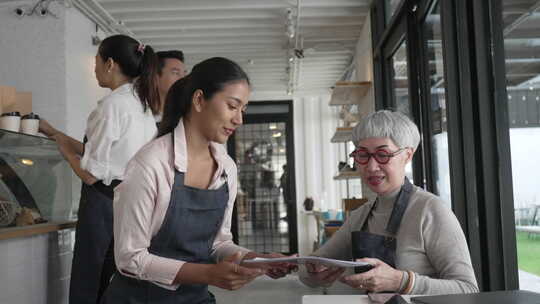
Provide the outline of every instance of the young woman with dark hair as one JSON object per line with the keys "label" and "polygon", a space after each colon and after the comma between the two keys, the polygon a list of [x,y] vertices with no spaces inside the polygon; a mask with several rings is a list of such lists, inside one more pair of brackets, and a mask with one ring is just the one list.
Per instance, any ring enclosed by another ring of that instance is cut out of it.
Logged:
{"label": "young woman with dark hair", "polygon": [[133,38],[121,34],[106,38],[100,45],[95,60],[95,75],[100,87],[112,89],[111,93],[99,101],[96,108],[88,118],[84,141],[82,142],[70,137],[54,128],[43,119],[40,123],[40,131],[57,142],[59,149],[74,171],[82,181],[82,186],[71,275],[69,302],[73,304],[98,303],[115,269],[112,240],[113,234],[112,217],[113,188],[119,184],[124,178],[125,169],[130,158],[145,144],[154,138],[157,132],[153,112],[159,111],[159,94],[157,88],[157,58],[151,47],[141,44]]}
{"label": "young woman with dark hair", "polygon": [[125,179],[115,190],[114,214],[115,256],[118,269],[104,295],[102,303],[110,304],[175,303],[215,303],[213,296],[208,291],[208,284],[231,290],[240,288],[265,272],[271,277],[278,278],[287,274],[291,265],[283,264],[275,266],[259,265],[260,269],[247,267],[241,261],[258,257],[280,257],[280,254],[259,254],[233,244],[230,228],[233,208],[237,192],[237,168],[223,145],[243,121],[242,116],[248,102],[250,87],[247,75],[236,63],[224,58],[212,58],[195,65],[190,75],[176,82],[169,91],[159,137],[141,149],[129,163]]}

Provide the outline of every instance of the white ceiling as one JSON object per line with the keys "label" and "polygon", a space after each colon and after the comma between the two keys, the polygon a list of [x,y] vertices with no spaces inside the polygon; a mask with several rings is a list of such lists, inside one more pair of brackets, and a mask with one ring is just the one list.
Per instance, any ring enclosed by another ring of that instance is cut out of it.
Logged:
{"label": "white ceiling", "polygon": [[[350,65],[360,33],[368,14],[371,0],[56,0],[52,2],[70,2],[106,30],[113,29],[131,34],[158,50],[183,49],[189,67],[202,60],[215,56],[223,56],[237,61],[250,75],[256,96],[263,96],[269,99],[287,97],[287,91],[292,88],[295,93],[311,93],[325,91],[344,75],[345,71]],[[526,86],[540,81],[537,76],[540,70],[540,31],[540,0],[503,0],[503,16],[505,36],[507,77],[509,86]],[[292,10],[292,22],[296,35],[292,40],[287,37],[287,10]],[[288,62],[294,48],[303,49],[305,58]],[[0,0],[1,5],[12,5],[26,1],[16,0]],[[29,4],[39,0],[27,0]]]}
{"label": "white ceiling", "polygon": [[[119,28],[131,33],[137,38],[158,50],[180,49],[185,53],[188,66],[210,57],[221,56],[229,58],[239,63],[248,73],[251,79],[254,91],[258,96],[282,96],[292,89],[294,93],[319,91],[330,88],[344,73],[349,66],[363,25],[367,17],[371,0],[227,0],[102,0],[92,1],[84,0],[99,5],[117,21],[124,25]],[[287,36],[288,10],[291,10],[292,26],[296,33],[295,37],[290,40]],[[304,50],[304,59],[295,59],[289,64],[289,59],[295,47]]]}
{"label": "white ceiling", "polygon": [[503,0],[503,26],[504,30],[507,82],[509,89],[520,89],[532,87],[540,88],[540,48],[540,0]]}

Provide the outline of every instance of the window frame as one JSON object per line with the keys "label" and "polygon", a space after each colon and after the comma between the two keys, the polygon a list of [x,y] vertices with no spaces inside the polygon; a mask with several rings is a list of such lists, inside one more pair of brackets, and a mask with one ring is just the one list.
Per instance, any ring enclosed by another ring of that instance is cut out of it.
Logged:
{"label": "window frame", "polygon": [[[452,207],[466,235],[480,289],[484,291],[518,289],[517,253],[516,248],[509,133],[509,125],[502,17],[502,0],[479,1],[459,0],[438,0],[440,6],[446,100]],[[384,1],[375,1],[372,6],[371,17],[373,30],[375,98],[376,109],[392,108],[393,95],[391,67],[386,57],[395,45],[396,37],[404,36],[407,41],[409,76],[409,89],[414,120],[420,129],[423,140],[413,169],[415,176],[425,177],[425,187],[429,192],[435,189],[432,173],[432,155],[431,132],[429,71],[426,62],[424,27],[426,19],[437,0],[405,0],[386,27],[380,27],[384,22]]]}

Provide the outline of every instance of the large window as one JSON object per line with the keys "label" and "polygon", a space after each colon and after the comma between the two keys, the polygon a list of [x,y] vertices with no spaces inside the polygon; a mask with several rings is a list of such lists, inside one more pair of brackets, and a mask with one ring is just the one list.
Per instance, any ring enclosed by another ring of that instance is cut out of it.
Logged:
{"label": "large window", "polygon": [[408,65],[407,58],[407,43],[405,39],[400,45],[395,53],[392,58],[393,68],[393,77],[394,103],[397,110],[403,113],[412,118],[411,111],[410,101],[409,96]]}
{"label": "large window", "polygon": [[509,118],[514,206],[516,221],[516,234],[520,288],[540,292],[540,189],[539,184],[540,156],[540,58],[540,17],[536,12],[539,8],[538,0],[521,1],[503,0],[504,37]]}
{"label": "large window", "polygon": [[403,0],[384,0],[386,1],[385,5],[386,9],[386,20],[387,24],[391,19],[395,13],[399,5]]}
{"label": "large window", "polygon": [[[393,86],[394,94],[393,92],[394,99],[393,103],[395,106],[395,110],[402,112],[412,119],[412,114],[409,93],[408,65],[407,58],[407,41],[403,40],[392,57],[393,75]],[[414,183],[412,165],[410,162],[406,168],[406,176]]]}
{"label": "large window", "polygon": [[[540,58],[540,29],[540,5],[537,0],[505,0],[483,1],[459,0],[424,0],[394,1],[373,1],[372,13],[374,56],[374,72],[376,103],[378,109],[391,108],[407,113],[421,129],[422,141],[412,166],[416,184],[440,196],[456,215],[466,235],[480,289],[486,291],[518,288],[518,278],[514,220],[514,200],[518,226],[539,226],[540,212],[538,173],[540,169],[540,133],[536,133],[540,127]],[[520,273],[535,279],[535,271],[540,271],[540,247],[535,247],[540,241],[540,231],[528,228],[517,233]],[[526,289],[529,281],[540,289],[540,280],[520,281],[521,288]],[[505,86],[505,45],[508,87]],[[500,20],[504,13],[504,25]]]}
{"label": "large window", "polygon": [[444,69],[440,14],[440,6],[437,0],[437,2],[425,20],[423,27],[423,41],[426,52],[425,61],[428,79],[424,79],[428,84],[429,93],[427,111],[429,116],[432,152],[431,163],[433,182],[432,191],[440,196],[451,209],[450,171],[449,166],[447,112],[445,92],[446,86],[444,75]]}

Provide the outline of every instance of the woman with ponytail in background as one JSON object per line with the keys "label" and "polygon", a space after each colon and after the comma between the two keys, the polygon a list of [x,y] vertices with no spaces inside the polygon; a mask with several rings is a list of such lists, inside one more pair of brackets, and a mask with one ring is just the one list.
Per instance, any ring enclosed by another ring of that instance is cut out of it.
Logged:
{"label": "woman with ponytail in background", "polygon": [[215,57],[196,64],[189,75],[175,83],[168,92],[163,119],[160,128],[158,138],[141,149],[129,163],[124,181],[115,190],[114,216],[115,254],[118,270],[104,295],[102,304],[141,304],[145,303],[166,304],[197,304],[216,303],[213,295],[208,292],[208,285],[231,290],[238,289],[264,273],[273,278],[278,278],[288,274],[291,264],[280,264],[271,266],[258,264],[257,268],[251,268],[242,262],[257,257],[280,257],[282,254],[259,254],[233,244],[230,227],[237,190],[237,169],[235,163],[228,154],[224,145],[228,139],[242,123],[250,92],[249,80],[244,71],[235,63],[227,59]]}
{"label": "woman with ponytail in background", "polygon": [[154,138],[157,132],[153,112],[158,114],[160,101],[157,85],[157,74],[158,64],[157,57],[151,47],[141,44],[133,38],[123,35],[114,35],[103,40],[95,57],[95,75],[100,87],[108,88],[113,91],[98,102],[96,109],[88,116],[85,138],[82,142],[70,137],[54,128],[43,119],[40,123],[40,131],[49,137],[55,139],[62,154],[82,182],[82,186],[72,267],[69,300],[71,304],[98,303],[115,270],[113,247],[113,190],[124,178],[125,170],[128,162],[140,148]]}

